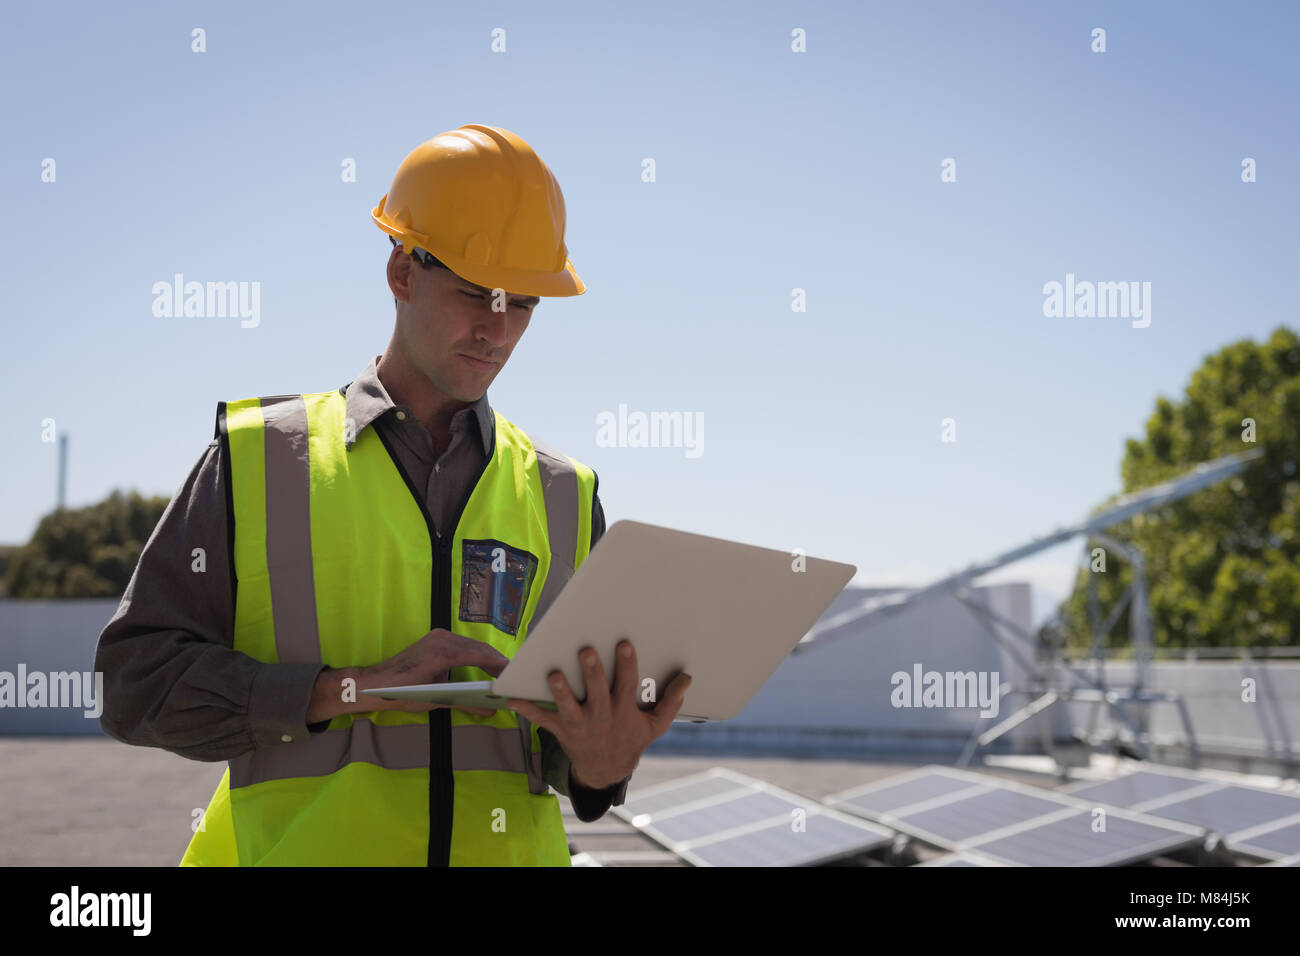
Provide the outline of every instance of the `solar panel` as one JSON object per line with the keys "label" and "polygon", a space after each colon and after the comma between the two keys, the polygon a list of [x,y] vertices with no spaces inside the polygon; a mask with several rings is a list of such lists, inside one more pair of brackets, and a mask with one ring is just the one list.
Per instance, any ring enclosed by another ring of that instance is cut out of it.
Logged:
{"label": "solar panel", "polygon": [[1204,781],[1191,776],[1177,775],[1144,769],[1110,780],[1066,788],[1062,791],[1083,799],[1128,808],[1202,785]]}
{"label": "solar panel", "polygon": [[969,841],[973,837],[1043,816],[1070,806],[1067,802],[1047,796],[1040,797],[1010,789],[994,788],[925,810],[908,812],[897,817],[911,831],[923,835],[932,835],[942,841],[955,844]]}
{"label": "solar panel", "polygon": [[881,814],[894,812],[902,808],[950,795],[971,788],[971,781],[940,770],[926,768],[921,771],[907,774],[837,794],[836,802],[852,806],[869,814]]}
{"label": "solar panel", "polygon": [[[787,826],[794,817],[794,812],[800,805],[761,791],[736,791],[737,797],[694,810],[653,816],[651,825],[671,843],[697,840],[735,828],[762,823],[780,817]],[[804,809],[813,801],[806,801],[803,805]]]}
{"label": "solar panel", "polygon": [[849,823],[810,809],[802,831],[796,831],[788,820],[783,820],[762,829],[696,846],[683,852],[684,856],[699,865],[728,866],[797,866],[826,861],[846,855],[843,848],[875,843],[878,838],[859,829],[856,821]]}
{"label": "solar panel", "polygon": [[1156,806],[1146,812],[1162,818],[1176,820],[1217,832],[1226,836],[1300,813],[1300,796],[1235,785],[1223,785],[1217,789]]}
{"label": "solar panel", "polygon": [[1116,865],[1144,859],[1193,845],[1201,839],[1197,834],[1172,829],[1154,822],[1144,822],[1108,813],[1105,818],[1105,831],[1094,832],[1094,814],[1084,809],[1075,813],[1039,824],[999,838],[973,841],[979,851],[1025,866],[1093,866]]}
{"label": "solar panel", "polygon": [[[1105,833],[1092,831],[1095,803],[1073,795],[1025,786],[953,768],[924,768],[929,774],[940,774],[962,785],[945,796],[895,807],[891,812],[868,813],[861,808],[861,788],[826,797],[826,802],[866,816],[966,857],[971,853],[1014,865],[1100,865],[1137,861],[1199,842],[1203,833],[1194,827],[1118,808],[1108,808]],[[871,789],[886,790],[887,781]],[[889,792],[879,806],[891,801]]]}
{"label": "solar panel", "polygon": [[1247,837],[1236,837],[1232,842],[1234,849],[1268,859],[1300,854],[1300,821],[1259,832]]}
{"label": "solar panel", "polygon": [[890,843],[893,832],[824,807],[812,800],[722,768],[715,769],[655,787],[643,793],[631,793],[625,803],[612,811],[689,862],[699,866],[806,865],[861,853]]}
{"label": "solar panel", "polygon": [[1187,824],[1218,833],[1230,849],[1267,860],[1300,852],[1300,795],[1238,784],[1175,768],[1151,766],[1108,781],[1066,788],[1072,795],[1132,808],[1150,817]]}
{"label": "solar panel", "polygon": [[650,788],[645,791],[629,793],[625,798],[625,806],[634,807],[635,814],[653,814],[677,806],[718,796],[725,793],[748,790],[744,785],[726,777],[713,775],[694,775]]}

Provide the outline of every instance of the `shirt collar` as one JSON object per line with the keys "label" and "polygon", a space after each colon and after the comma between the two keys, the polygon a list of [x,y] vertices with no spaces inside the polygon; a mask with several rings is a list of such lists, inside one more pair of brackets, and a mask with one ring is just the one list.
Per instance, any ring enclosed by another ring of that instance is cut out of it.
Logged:
{"label": "shirt collar", "polygon": [[[356,378],[345,387],[346,415],[353,423],[353,435],[359,435],[362,430],[388,411],[399,407],[411,413],[409,406],[396,406],[377,375],[377,365],[381,356],[376,356]],[[457,420],[472,418],[477,421],[484,454],[490,457],[495,427],[495,416],[485,393],[477,401],[458,410],[453,417],[453,430]]]}

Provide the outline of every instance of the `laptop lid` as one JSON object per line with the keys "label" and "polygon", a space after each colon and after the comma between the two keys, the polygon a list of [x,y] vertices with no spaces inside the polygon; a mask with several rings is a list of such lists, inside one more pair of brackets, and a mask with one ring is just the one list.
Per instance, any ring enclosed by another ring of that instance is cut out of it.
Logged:
{"label": "laptop lid", "polygon": [[639,706],[651,709],[677,672],[689,673],[693,680],[678,718],[719,720],[737,716],[855,574],[856,566],[623,519],[611,526],[526,639],[492,687],[492,694],[531,700],[551,700],[547,676],[554,668],[563,671],[577,698],[585,699],[587,686],[577,658],[580,649],[589,645],[600,654],[607,678],[614,679],[616,646],[625,635],[637,649]]}

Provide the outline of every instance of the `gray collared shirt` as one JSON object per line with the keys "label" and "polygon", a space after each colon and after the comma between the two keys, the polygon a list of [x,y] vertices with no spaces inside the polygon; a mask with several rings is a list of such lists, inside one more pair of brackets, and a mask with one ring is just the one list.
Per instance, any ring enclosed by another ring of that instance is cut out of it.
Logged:
{"label": "gray collared shirt", "polygon": [[[166,509],[145,546],[118,609],[99,637],[94,669],[104,674],[104,710],[100,723],[108,734],[129,744],[158,747],[191,759],[225,761],[257,748],[277,746],[325,729],[329,722],[307,725],[306,713],[321,664],[263,663],[233,649],[234,610],[222,444],[214,438]],[[347,412],[357,435],[367,426],[382,432],[416,487],[424,490],[426,507],[439,533],[452,534],[456,511],[481,472],[493,447],[495,416],[485,395],[452,415],[450,445],[436,460],[432,437],[408,405],[395,405],[377,376],[377,355],[345,390]],[[552,734],[540,728],[543,776],[558,793],[569,797],[580,820],[595,820],[624,799],[628,781],[602,791],[569,785],[569,759]],[[592,547],[606,530],[603,509],[597,496],[592,517]]]}

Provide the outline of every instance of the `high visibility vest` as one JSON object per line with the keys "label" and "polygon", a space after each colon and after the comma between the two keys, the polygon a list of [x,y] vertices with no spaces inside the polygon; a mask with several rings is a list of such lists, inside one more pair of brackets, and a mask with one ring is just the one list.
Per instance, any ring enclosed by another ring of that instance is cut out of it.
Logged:
{"label": "high visibility vest", "polygon": [[[374,427],[354,435],[342,390],[220,403],[217,426],[228,452],[235,588],[234,648],[264,662],[320,663],[331,667],[366,666],[388,659],[437,627],[489,644],[509,659],[588,553],[596,479],[591,468],[539,444],[497,412],[492,454],[459,513],[452,536],[438,536],[423,500],[386,440]],[[570,865],[558,801],[542,778],[539,728],[510,710],[483,717],[451,708],[424,713],[378,711],[334,717],[323,732],[233,758],[194,834],[181,865]],[[456,667],[449,674],[452,681],[491,679],[479,668]]]}

